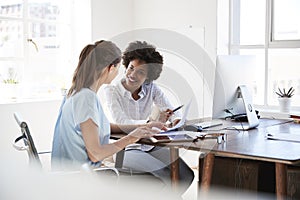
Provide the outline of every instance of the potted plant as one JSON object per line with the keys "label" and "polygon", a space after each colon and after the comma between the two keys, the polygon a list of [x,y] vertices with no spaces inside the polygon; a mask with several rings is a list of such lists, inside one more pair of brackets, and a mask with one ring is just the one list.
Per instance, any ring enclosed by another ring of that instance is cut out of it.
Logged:
{"label": "potted plant", "polygon": [[291,102],[291,98],[294,94],[295,89],[292,87],[290,87],[290,88],[286,90],[285,88],[280,89],[279,87],[277,92],[276,90],[276,94],[278,95],[279,106],[280,112],[284,112],[286,113],[290,112]]}
{"label": "potted plant", "polygon": [[8,76],[6,78],[2,78],[3,87],[4,91],[4,97],[7,98],[16,99],[19,95],[19,90],[20,90],[19,86],[19,82],[17,76],[16,70],[13,68],[9,68],[8,71]]}

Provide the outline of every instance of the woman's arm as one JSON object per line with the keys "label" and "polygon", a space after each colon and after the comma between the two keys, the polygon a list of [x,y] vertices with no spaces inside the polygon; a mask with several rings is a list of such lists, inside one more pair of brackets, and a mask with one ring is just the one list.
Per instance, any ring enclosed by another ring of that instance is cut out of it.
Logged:
{"label": "woman's arm", "polygon": [[169,118],[171,122],[173,122],[171,121],[178,123],[180,120],[182,116],[180,111],[178,111],[174,113],[171,112],[172,109],[174,109],[166,95],[163,92],[156,84],[153,84],[153,88],[152,88],[154,96],[153,99],[154,99],[154,103],[161,111],[159,115],[159,120],[163,122],[166,122]]}
{"label": "woman's arm", "polygon": [[154,121],[146,124],[142,124],[126,125],[115,124],[111,123],[110,126],[111,130],[111,134],[127,134],[134,130],[135,129],[139,127],[143,127],[145,126],[149,128],[156,127],[162,130],[167,130],[167,129],[164,123]]}
{"label": "woman's arm", "polygon": [[[88,157],[89,157],[91,161],[95,162],[100,161],[107,157],[112,155],[123,149],[128,145],[137,142],[139,139],[144,138],[148,138],[159,132],[156,130],[154,130],[149,127],[145,126],[134,129],[131,125],[127,127],[126,128],[127,131],[132,130],[134,131],[127,132],[130,133],[113,143],[101,145],[98,134],[98,126],[90,119],[88,119],[88,120],[80,124],[80,125],[82,132],[83,139],[87,150]],[[117,127],[113,126],[114,128],[112,129],[117,129],[122,130]]]}
{"label": "woman's arm", "polygon": [[111,130],[111,134],[127,134],[134,130],[134,129],[142,126],[146,124],[141,125],[143,124],[139,124],[125,125],[111,123],[110,126]]}

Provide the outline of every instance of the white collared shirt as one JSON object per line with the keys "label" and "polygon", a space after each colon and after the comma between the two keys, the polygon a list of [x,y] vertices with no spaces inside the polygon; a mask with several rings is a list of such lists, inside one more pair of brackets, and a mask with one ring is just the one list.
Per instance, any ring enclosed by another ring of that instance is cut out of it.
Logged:
{"label": "white collared shirt", "polygon": [[[122,81],[118,81],[116,85],[107,85],[104,89],[106,98],[105,102],[111,115],[112,121],[117,124],[145,124],[148,120],[155,105],[161,111],[174,108],[170,103],[166,96],[156,84],[152,83],[142,85],[142,88],[138,95],[141,97],[137,100],[134,100],[130,92],[124,88],[122,83],[125,79],[120,80]],[[133,144],[126,147],[126,149],[140,149],[144,151],[148,151],[155,147],[154,146],[148,145]],[[171,118],[172,121],[176,118],[181,118],[181,112],[177,111]]]}
{"label": "white collared shirt", "polygon": [[[134,100],[130,92],[123,87],[122,81],[126,81],[123,78],[120,82],[119,80],[116,85],[108,85],[105,87],[106,103],[110,112],[113,122],[119,124],[142,124],[146,123],[149,118],[154,107],[154,105],[158,107],[161,112],[168,109],[174,109],[166,96],[162,91],[156,84],[152,82],[148,84],[143,84],[141,90],[138,95],[141,97],[137,100]],[[182,112],[178,111],[172,116],[171,120],[181,117],[181,113]]]}

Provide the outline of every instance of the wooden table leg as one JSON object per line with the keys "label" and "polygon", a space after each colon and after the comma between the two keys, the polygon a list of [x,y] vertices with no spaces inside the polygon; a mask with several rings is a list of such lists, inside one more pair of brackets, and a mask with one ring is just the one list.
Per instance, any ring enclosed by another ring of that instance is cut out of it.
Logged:
{"label": "wooden table leg", "polygon": [[285,199],[287,194],[287,168],[286,164],[279,163],[275,163],[276,177],[276,191],[277,199],[280,200]]}
{"label": "wooden table leg", "polygon": [[[215,154],[209,153],[204,157],[203,161],[200,157],[199,162],[199,181],[201,182],[201,186],[200,186],[201,191],[208,191],[210,186],[212,175],[213,168],[214,162],[214,155]],[[203,162],[203,163],[200,162],[204,161]]]}
{"label": "wooden table leg", "polygon": [[202,153],[199,155],[198,166],[198,178],[199,182],[198,180],[199,187],[201,187],[202,176],[203,172],[203,162],[205,155],[206,154]]}
{"label": "wooden table leg", "polygon": [[174,147],[170,147],[170,158],[171,162],[170,166],[171,170],[171,178],[172,186],[175,190],[178,186],[179,180],[179,149]]}

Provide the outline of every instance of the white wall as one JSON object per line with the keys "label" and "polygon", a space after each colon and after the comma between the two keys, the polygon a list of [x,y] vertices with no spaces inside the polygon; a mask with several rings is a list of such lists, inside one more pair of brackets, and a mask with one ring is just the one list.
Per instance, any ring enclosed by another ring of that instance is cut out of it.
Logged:
{"label": "white wall", "polygon": [[[195,29],[200,28],[205,28],[205,48],[213,60],[215,58],[216,50],[216,14],[217,10],[216,7],[217,3],[216,0],[150,0],[134,0],[134,11],[135,15],[134,20],[134,28],[158,28],[176,30],[182,30],[187,29],[191,27]],[[204,36],[199,35],[200,38]]]}
{"label": "white wall", "polygon": [[92,10],[92,40],[103,38],[109,39],[125,32],[142,28],[159,28],[171,30],[184,30],[190,27],[194,29],[205,29],[204,47],[213,61],[216,57],[217,19],[217,0],[120,0],[91,0]]}
{"label": "white wall", "polygon": [[92,39],[93,41],[101,39],[108,39],[116,35],[133,29],[133,17],[132,0],[91,0],[92,12]]}
{"label": "white wall", "polygon": [[[134,0],[116,1],[100,0],[102,1],[92,0],[93,11],[93,40],[105,37],[114,41],[123,51],[128,43],[134,40],[144,40],[155,45],[164,57],[164,68],[161,77],[156,81],[170,98],[174,105],[185,104],[193,97],[192,105],[193,109],[188,118],[206,117],[211,115],[212,109],[213,80],[215,64],[217,35],[216,33],[217,21],[217,0],[145,0]],[[113,15],[108,14],[113,8],[117,7],[116,2],[121,9]],[[108,20],[102,21],[97,19],[103,19],[109,15]],[[104,13],[101,11],[107,9]]]}
{"label": "white wall", "polygon": [[[50,101],[40,101],[34,102],[18,103],[0,104],[0,121],[1,125],[0,136],[0,157],[10,157],[17,158],[23,160],[27,163],[27,154],[24,152],[19,152],[12,147],[14,139],[21,135],[19,126],[17,124],[13,116],[13,112],[18,112],[26,122],[27,122],[38,151],[47,151],[51,150],[52,144],[52,140],[54,127],[58,112],[61,100],[54,100]],[[22,142],[19,143],[22,144]]]}

